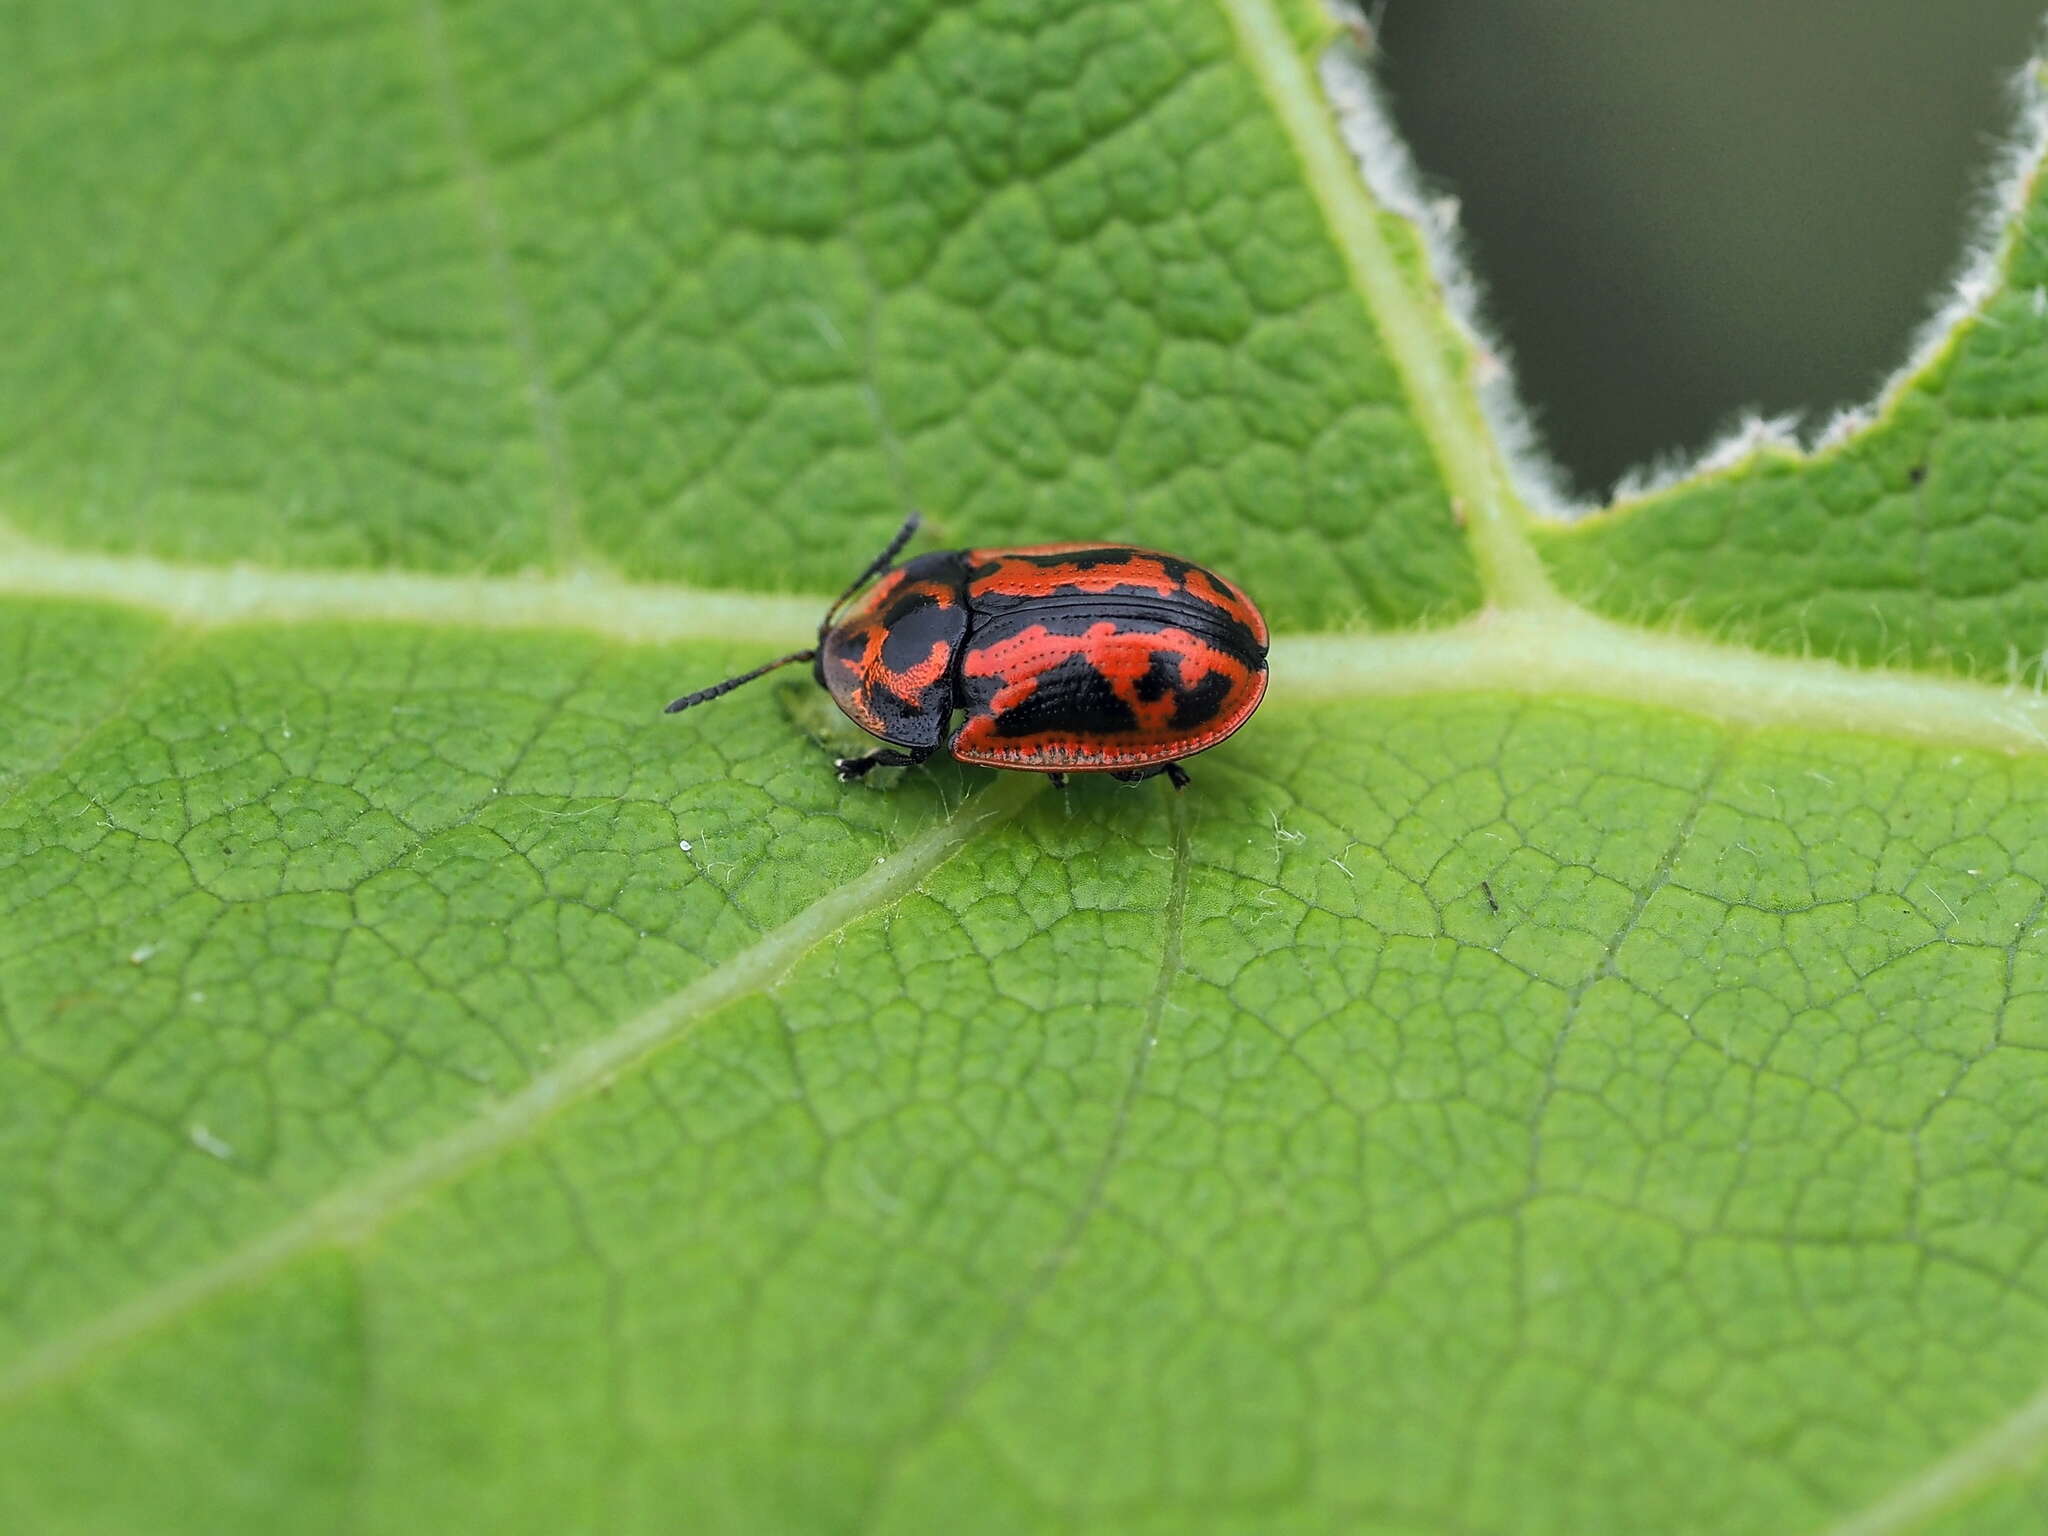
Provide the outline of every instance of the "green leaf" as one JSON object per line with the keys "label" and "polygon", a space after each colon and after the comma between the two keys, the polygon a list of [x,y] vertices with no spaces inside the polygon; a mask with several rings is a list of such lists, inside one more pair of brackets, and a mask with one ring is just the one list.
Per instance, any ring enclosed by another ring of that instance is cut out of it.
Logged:
{"label": "green leaf", "polygon": [[1608,613],[1655,624],[1674,620],[1769,650],[1934,669],[1968,676],[2039,681],[2048,644],[2048,474],[2042,416],[2048,403],[2048,252],[2037,231],[2048,216],[2048,191],[2039,174],[2042,125],[2037,122],[2012,197],[2018,204],[1986,266],[1963,281],[1959,312],[1933,333],[1927,353],[1886,389],[1873,413],[1840,423],[1823,449],[1807,456],[1765,435],[1755,451],[1724,473],[1696,477],[1572,528],[1543,530],[1537,538],[1565,591]]}
{"label": "green leaf", "polygon": [[[0,277],[0,1175],[0,1530],[32,1532],[326,1531],[2011,1532],[2048,1509],[2048,1141],[2047,712],[2017,658],[2040,651],[2032,410],[2043,206],[2023,187],[1993,281],[1859,427],[1817,453],[1772,450],[1567,529],[1531,519],[1477,403],[1491,363],[1442,305],[1416,227],[1368,194],[1314,78],[1329,27],[1295,0],[574,6],[552,0],[165,7],[24,5],[4,69],[0,198],[26,230]],[[816,691],[773,682],[677,721],[659,704],[799,638],[910,502],[942,542],[1130,536],[1212,562],[1253,589],[1277,627],[1271,700],[1181,796],[941,767],[850,788],[832,780]]]}

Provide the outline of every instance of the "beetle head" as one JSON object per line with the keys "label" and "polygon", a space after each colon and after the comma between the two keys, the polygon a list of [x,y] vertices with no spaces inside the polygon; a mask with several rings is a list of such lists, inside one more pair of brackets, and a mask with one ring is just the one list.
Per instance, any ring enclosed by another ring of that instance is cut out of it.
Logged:
{"label": "beetle head", "polygon": [[873,578],[885,572],[916,531],[921,521],[920,514],[913,512],[905,520],[885,549],[865,568],[829,607],[819,625],[814,647],[792,652],[744,673],[675,699],[665,707],[665,713],[675,713],[719,697],[780,667],[802,661],[812,661],[814,678],[822,688],[826,685],[822,662],[827,642],[835,621],[848,602]]}

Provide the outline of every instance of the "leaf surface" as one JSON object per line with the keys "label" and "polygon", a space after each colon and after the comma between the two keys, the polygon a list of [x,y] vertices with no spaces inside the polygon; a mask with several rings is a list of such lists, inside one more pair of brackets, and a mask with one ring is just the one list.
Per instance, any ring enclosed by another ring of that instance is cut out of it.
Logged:
{"label": "leaf surface", "polygon": [[[1856,432],[1821,454],[1760,456],[1567,530],[1528,518],[1475,403],[1486,361],[1440,304],[1415,230],[1370,199],[1315,83],[1319,18],[1266,0],[644,7],[426,0],[418,6],[27,7],[7,76],[0,196],[37,224],[0,276],[0,1023],[0,1528],[27,1531],[633,1530],[2010,1532],[2043,1514],[2048,1072],[2048,708],[2001,672],[2034,651],[2029,369],[2038,350],[2033,192],[2017,204],[1998,283]],[[816,692],[776,681],[677,721],[659,703],[791,643],[911,502],[941,542],[1130,537],[1212,562],[1256,593],[1278,632],[1270,702],[1180,796],[940,767],[885,784],[838,786]]]}

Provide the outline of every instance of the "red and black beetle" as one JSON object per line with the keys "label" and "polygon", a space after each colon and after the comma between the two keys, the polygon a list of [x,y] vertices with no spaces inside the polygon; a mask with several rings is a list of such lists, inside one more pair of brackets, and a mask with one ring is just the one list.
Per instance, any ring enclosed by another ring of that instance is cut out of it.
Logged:
{"label": "red and black beetle", "polygon": [[[670,714],[714,699],[783,665],[810,660],[817,680],[856,724],[894,747],[836,761],[841,780],[856,779],[875,767],[914,766],[936,753],[957,710],[965,717],[946,745],[959,761],[1054,774],[1101,771],[1130,784],[1164,773],[1177,789],[1189,782],[1178,761],[1215,745],[1247,721],[1266,691],[1268,630],[1254,603],[1218,575],[1177,557],[1124,545],[1085,543],[938,551],[893,564],[919,524],[912,514],[886,548],[827,610],[815,645],[671,702]],[[876,585],[837,623],[840,612],[873,579]]]}

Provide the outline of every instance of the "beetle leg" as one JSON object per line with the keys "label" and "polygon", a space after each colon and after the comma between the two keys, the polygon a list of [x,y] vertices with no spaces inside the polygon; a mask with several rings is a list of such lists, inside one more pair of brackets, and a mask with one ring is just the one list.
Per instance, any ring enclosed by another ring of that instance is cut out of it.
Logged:
{"label": "beetle leg", "polygon": [[887,749],[875,751],[860,757],[835,759],[835,767],[839,779],[845,783],[861,778],[875,767],[906,767],[920,765],[936,751],[935,746],[907,752]]}
{"label": "beetle leg", "polygon": [[1162,774],[1166,775],[1176,791],[1183,789],[1191,782],[1190,777],[1177,763],[1171,762],[1141,769],[1112,771],[1110,776],[1122,783],[1134,785]]}

